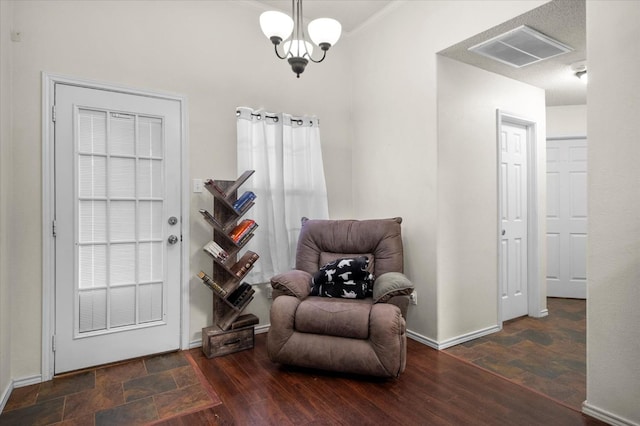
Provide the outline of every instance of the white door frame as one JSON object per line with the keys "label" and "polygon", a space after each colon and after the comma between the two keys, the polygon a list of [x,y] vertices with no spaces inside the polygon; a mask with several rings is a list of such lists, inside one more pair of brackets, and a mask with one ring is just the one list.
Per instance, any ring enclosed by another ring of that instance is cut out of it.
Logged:
{"label": "white door frame", "polygon": [[123,86],[81,79],[43,72],[42,79],[42,280],[42,382],[53,378],[54,366],[53,337],[55,330],[55,244],[52,230],[55,211],[54,144],[53,102],[55,98],[55,83],[61,83],[88,88],[170,100],[179,102],[181,111],[181,167],[181,215],[180,230],[182,237],[180,275],[181,280],[180,349],[187,349],[189,345],[189,259],[189,211],[190,207],[188,179],[189,175],[189,168],[187,122],[187,106],[186,97],[178,95],[146,91]]}
{"label": "white door frame", "polygon": [[[501,228],[500,208],[502,199],[500,188],[500,173],[501,155],[500,142],[502,125],[506,123],[519,125],[526,127],[527,135],[527,160],[528,164],[527,181],[527,202],[528,217],[527,232],[528,236],[527,251],[527,289],[528,315],[532,317],[542,317],[548,314],[547,309],[541,306],[542,289],[540,283],[540,264],[541,260],[539,255],[540,241],[539,227],[538,178],[538,170],[540,166],[538,160],[537,125],[535,121],[497,109],[497,118],[497,186],[498,190],[497,219],[497,231]],[[500,261],[500,234],[496,232],[496,244],[498,251],[498,262],[496,266],[498,281],[497,303],[498,309],[498,324],[502,329],[502,307],[501,298],[503,285],[499,269]]]}

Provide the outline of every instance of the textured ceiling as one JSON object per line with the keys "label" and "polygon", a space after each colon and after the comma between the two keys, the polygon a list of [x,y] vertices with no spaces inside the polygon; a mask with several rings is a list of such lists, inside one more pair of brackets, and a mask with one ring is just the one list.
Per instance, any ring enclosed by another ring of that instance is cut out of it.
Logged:
{"label": "textured ceiling", "polygon": [[[546,102],[547,106],[586,104],[586,85],[576,78],[571,69],[571,64],[586,60],[586,41],[585,0],[555,0],[448,48],[439,53],[444,56],[517,80],[542,88],[546,90]],[[522,25],[527,25],[546,35],[572,47],[574,51],[518,69],[484,57],[469,51],[468,48]]]}

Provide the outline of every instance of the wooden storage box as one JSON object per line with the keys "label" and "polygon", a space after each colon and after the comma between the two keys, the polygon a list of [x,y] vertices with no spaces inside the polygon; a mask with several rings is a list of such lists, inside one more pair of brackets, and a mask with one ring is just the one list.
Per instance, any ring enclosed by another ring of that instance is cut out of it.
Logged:
{"label": "wooden storage box", "polygon": [[254,325],[251,326],[227,331],[223,331],[217,326],[206,327],[202,329],[202,346],[203,352],[207,358],[211,358],[225,355],[254,347]]}

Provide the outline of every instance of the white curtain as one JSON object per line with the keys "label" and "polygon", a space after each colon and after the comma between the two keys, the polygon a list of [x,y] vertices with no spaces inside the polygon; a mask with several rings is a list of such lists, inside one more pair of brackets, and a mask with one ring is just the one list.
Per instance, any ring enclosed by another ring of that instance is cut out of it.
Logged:
{"label": "white curtain", "polygon": [[328,219],[328,206],[318,121],[316,117],[296,117],[282,113],[277,114],[241,107],[237,111],[237,161],[238,173],[248,170],[256,171],[239,192],[251,190],[257,195],[254,207],[246,214],[258,223],[253,239],[245,247],[259,254],[260,258],[246,280],[252,284],[266,282],[274,275],[292,269],[295,265],[295,250],[303,216],[315,219]]}

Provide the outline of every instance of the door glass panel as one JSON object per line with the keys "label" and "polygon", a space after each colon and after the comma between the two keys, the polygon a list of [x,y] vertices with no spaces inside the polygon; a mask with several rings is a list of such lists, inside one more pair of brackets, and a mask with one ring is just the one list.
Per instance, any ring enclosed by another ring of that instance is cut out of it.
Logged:
{"label": "door glass panel", "polygon": [[162,160],[139,160],[138,187],[139,185],[139,196],[146,198],[159,198],[163,196],[162,167]]}
{"label": "door glass panel", "polygon": [[112,155],[126,155],[133,156],[135,153],[135,139],[134,135],[135,127],[135,116],[126,114],[111,113],[110,122],[109,151]]}
{"label": "door glass panel", "polygon": [[106,326],[106,290],[94,290],[79,293],[79,326],[80,332],[86,332],[104,329]]}
{"label": "door glass panel", "polygon": [[140,117],[139,120],[138,143],[138,152],[139,156],[154,157],[162,157],[162,120],[157,118],[147,117]]}
{"label": "door glass panel", "polygon": [[135,286],[113,288],[110,292],[110,323],[111,327],[116,327],[135,324]]}
{"label": "door glass panel", "polygon": [[135,283],[135,248],[136,244],[111,244],[110,257],[110,285],[127,284]]}
{"label": "door glass panel", "polygon": [[103,111],[94,111],[82,109],[79,112],[79,152],[89,153],[106,154],[106,113]]}
{"label": "door glass panel", "polygon": [[138,220],[139,226],[139,238],[142,240],[157,239],[162,239],[163,215],[162,207],[163,203],[160,201],[140,201],[138,205],[139,207],[139,216]]}
{"label": "door glass panel", "polygon": [[153,321],[158,321],[162,319],[162,308],[163,300],[162,302],[163,287],[161,283],[152,283],[154,284],[142,285],[139,287],[140,291],[139,300],[140,298],[139,307],[139,320],[141,323]]}
{"label": "door glass panel", "polygon": [[106,201],[86,200],[79,200],[79,243],[102,243],[106,242]]}
{"label": "door glass panel", "polygon": [[82,289],[100,287],[106,286],[106,245],[100,245],[92,244],[90,245],[83,245],[79,246],[79,288]]}
{"label": "door glass panel", "polygon": [[76,236],[77,259],[76,322],[79,333],[115,330],[121,327],[163,320],[166,286],[164,279],[164,228],[166,224],[164,208],[164,143],[162,119],[115,112],[79,109],[77,115],[78,130],[76,147],[78,184],[76,198],[77,229]]}
{"label": "door glass panel", "polygon": [[160,242],[154,242],[150,243],[139,243],[139,282],[157,281],[162,279],[163,271],[162,247],[164,243]]}
{"label": "door glass panel", "polygon": [[118,197],[135,198],[135,172],[135,159],[127,158],[111,157],[110,161],[109,182],[109,193],[110,197]]}
{"label": "door glass panel", "polygon": [[136,201],[110,201],[110,217],[111,241],[130,241],[135,240],[136,218],[135,219]]}
{"label": "door glass panel", "polygon": [[106,157],[87,155],[79,155],[78,162],[78,175],[79,197],[106,197]]}

